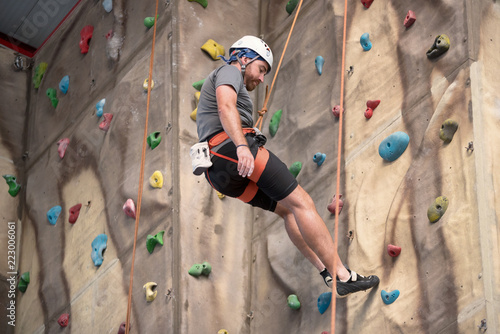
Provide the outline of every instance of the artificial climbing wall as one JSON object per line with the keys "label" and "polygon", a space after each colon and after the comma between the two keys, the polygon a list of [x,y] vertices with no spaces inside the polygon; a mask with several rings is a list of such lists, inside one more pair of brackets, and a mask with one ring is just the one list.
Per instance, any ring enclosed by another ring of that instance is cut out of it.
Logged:
{"label": "artificial climbing wall", "polygon": [[[356,294],[337,302],[337,333],[476,333],[484,318],[489,332],[499,332],[498,278],[500,274],[495,190],[500,186],[494,171],[499,151],[494,145],[499,121],[498,100],[499,5],[491,1],[374,1],[368,10],[358,1],[348,2],[346,69],[340,69],[344,2],[305,0],[268,106],[264,130],[269,139],[266,147],[279,155],[288,166],[297,161],[304,163],[297,180],[312,196],[320,214],[333,232],[334,217],[325,209],[335,191],[338,120],[330,111],[339,101],[341,71],[354,68],[346,77],[344,126],[340,187],[344,202],[339,229],[339,253],[348,266],[362,274],[379,274],[381,285],[369,292]],[[24,190],[14,199],[4,191],[2,198],[4,222],[20,219],[18,273],[30,272],[31,281],[25,293],[16,293],[16,333],[59,332],[58,318],[65,313],[70,314],[67,332],[116,332],[125,318],[132,257],[134,222],[121,208],[129,197],[137,204],[140,161],[147,98],[141,84],[148,75],[153,30],[143,26],[143,18],[154,15],[154,2],[115,1],[109,14],[99,2],[83,2],[35,57],[35,67],[45,61],[49,66],[37,90],[31,81],[33,73],[11,72],[13,54],[1,49],[2,98],[20,109],[16,114],[2,105],[2,174],[17,173]],[[160,1],[148,133],[159,131],[163,139],[158,147],[146,150],[145,179],[134,271],[131,333],[214,333],[224,328],[230,333],[301,333],[329,331],[330,313],[319,314],[316,302],[320,294],[328,291],[314,267],[302,257],[287,238],[281,219],[228,198],[220,199],[202,177],[192,176],[188,150],[197,140],[195,124],[189,116],[196,106],[193,84],[221,64],[199,49],[209,38],[228,48],[239,37],[246,34],[261,35],[274,50],[276,67],[293,19],[285,10],[287,0],[240,3],[209,1],[207,8],[190,1]],[[384,162],[377,152],[380,141],[398,130],[410,135],[408,149],[393,163]],[[448,34],[452,43],[449,51],[434,61],[424,56],[438,34]],[[429,223],[426,209],[442,194],[450,200],[448,210],[437,223]],[[94,266],[91,243],[100,234],[107,234],[107,246],[101,266]],[[438,137],[442,122],[451,118],[460,125],[449,145]],[[95,104],[105,98],[104,113],[114,114],[108,131],[101,131]],[[81,54],[78,44],[83,26],[95,26],[88,53]],[[209,276],[193,277],[186,272],[193,264],[209,261],[213,269]],[[145,247],[146,237],[165,230],[164,243],[149,254]],[[268,135],[269,118],[278,108],[284,111],[276,137]],[[142,286],[156,281],[158,294],[154,302],[146,302]],[[380,291],[400,290],[400,297],[390,305],[383,304]],[[164,182],[162,189],[150,187],[148,179],[156,171],[162,171]],[[50,225],[46,211],[59,204],[63,209],[55,225]],[[303,304],[298,312],[288,307],[285,298],[294,292]],[[363,116],[367,100],[381,100],[369,121]],[[70,207],[83,204],[76,224],[68,223]],[[402,21],[411,8],[416,14],[416,23],[406,30]],[[364,52],[359,41],[362,33],[369,33],[373,48]],[[47,88],[56,88],[59,102],[55,109],[45,94]],[[64,75],[70,75],[69,91],[64,95],[57,86]],[[65,157],[59,158],[57,141],[70,138]],[[403,247],[397,259],[387,255],[388,243]],[[311,159],[316,152],[326,153],[325,163],[319,168]],[[252,96],[258,109],[263,104],[264,86]],[[320,54],[326,60],[321,76],[313,65]],[[2,278],[2,302],[10,285]],[[464,149],[472,140],[474,151]],[[265,80],[270,85],[274,71]],[[7,239],[6,228],[0,237]]]}

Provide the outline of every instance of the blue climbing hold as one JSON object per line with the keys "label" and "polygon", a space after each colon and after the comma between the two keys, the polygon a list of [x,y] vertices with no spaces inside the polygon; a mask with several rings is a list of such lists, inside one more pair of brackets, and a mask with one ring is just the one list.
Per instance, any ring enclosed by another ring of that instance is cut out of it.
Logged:
{"label": "blue climbing hold", "polygon": [[388,305],[393,303],[399,296],[400,294],[399,290],[395,290],[390,292],[387,292],[384,290],[381,291],[381,296],[384,303]]}
{"label": "blue climbing hold", "polygon": [[96,104],[96,105],[97,112],[96,113],[97,117],[101,117],[103,114],[103,108],[105,104],[106,101],[105,98],[101,100]]}
{"label": "blue climbing hold", "polygon": [[318,299],[317,303],[320,314],[323,314],[328,308],[330,304],[332,296],[332,292],[324,292],[326,293],[322,293],[318,298]]}
{"label": "blue climbing hold", "polygon": [[107,13],[111,12],[112,8],[113,8],[112,1],[113,0],[104,0],[102,4],[104,8]]}
{"label": "blue climbing hold", "polygon": [[69,85],[69,77],[70,76],[66,75],[61,80],[59,84],[59,88],[62,93],[65,94],[67,93]]}
{"label": "blue climbing hold", "polygon": [[108,239],[107,235],[103,234],[100,234],[93,240],[92,245],[92,251],[91,256],[93,263],[94,261],[95,266],[99,266],[102,264],[103,260],[103,253],[104,251],[107,247],[107,239]]}
{"label": "blue climbing hold", "polygon": [[313,161],[319,166],[321,166],[325,160],[326,156],[326,154],[318,152],[313,157]]}
{"label": "blue climbing hold", "polygon": [[321,56],[317,56],[315,60],[315,62],[316,68],[320,76],[322,73],[324,62],[324,58]]}
{"label": "blue climbing hold", "polygon": [[61,206],[53,206],[47,213],[47,217],[51,225],[55,225],[60,214],[62,210]]}
{"label": "blue climbing hold", "polygon": [[372,48],[372,44],[369,38],[369,34],[368,33],[364,33],[361,37],[360,40],[361,46],[362,46],[364,51],[368,51]]}
{"label": "blue climbing hold", "polygon": [[407,147],[409,143],[409,136],[404,132],[399,131],[392,134],[386,138],[380,143],[379,148],[379,155],[385,160],[391,162],[399,158],[403,154]]}

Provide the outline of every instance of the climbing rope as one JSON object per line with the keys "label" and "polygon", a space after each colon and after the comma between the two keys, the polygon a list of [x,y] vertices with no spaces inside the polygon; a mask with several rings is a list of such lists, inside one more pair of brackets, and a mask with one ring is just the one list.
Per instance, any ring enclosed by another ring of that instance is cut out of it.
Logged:
{"label": "climbing rope", "polygon": [[141,158],[138,195],[136,216],[135,225],[134,238],[130,276],[127,311],[125,327],[125,333],[129,334],[129,328],[131,313],[131,308],[133,284],[133,279],[135,258],[137,239],[139,221],[140,217],[142,197],[143,190],[145,158],[147,143],[147,133],[149,113],[152,78],[156,32],[158,12],[158,0],[156,0],[155,16],[153,32],[153,36],[151,53],[149,71],[148,80],[147,103],[142,149]]}
{"label": "climbing rope", "polygon": [[298,4],[296,13],[291,27],[279,62],[272,82],[270,90],[268,90],[268,86],[266,86],[266,91],[265,100],[262,109],[258,111],[259,117],[257,121],[253,127],[259,127],[259,130],[262,130],[263,117],[267,110],[267,104],[275,83],[278,74],[281,66],[282,61],[284,57],[289,41],[297,19],[298,15],[300,11],[303,0],[300,0],[299,4]]}
{"label": "climbing rope", "polygon": [[[343,38],[341,69],[341,77],[340,100],[340,111],[338,137],[337,171],[336,176],[336,194],[338,195],[340,191],[339,180],[340,180],[341,160],[342,138],[343,111],[344,93],[345,56],[346,40],[347,9],[347,0],[345,0],[344,9]],[[336,279],[334,279],[333,284],[331,319],[331,334],[335,333],[336,307]],[[337,253],[338,251],[338,234],[339,212],[339,200],[337,200],[335,210],[335,218],[334,241],[334,248]],[[333,266],[334,270],[336,270],[337,262],[337,256],[334,257]]]}

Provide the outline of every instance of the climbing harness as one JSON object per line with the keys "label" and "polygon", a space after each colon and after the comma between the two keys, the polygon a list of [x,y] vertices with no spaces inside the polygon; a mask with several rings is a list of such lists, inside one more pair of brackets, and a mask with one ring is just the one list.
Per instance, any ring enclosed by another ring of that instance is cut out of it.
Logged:
{"label": "climbing harness", "polygon": [[[148,78],[147,101],[143,139],[143,143],[141,157],[141,162],[139,180],[137,205],[134,236],[131,266],[127,309],[127,313],[125,327],[125,334],[129,334],[131,311],[133,281],[135,257],[137,240],[139,219],[140,219],[141,208],[144,178],[145,157],[146,153],[148,130],[147,132],[149,114],[152,78],[153,65],[154,61],[154,56],[157,22],[159,20],[154,20],[154,24],[152,44]],[[155,17],[158,17],[158,0],[156,0]]]}

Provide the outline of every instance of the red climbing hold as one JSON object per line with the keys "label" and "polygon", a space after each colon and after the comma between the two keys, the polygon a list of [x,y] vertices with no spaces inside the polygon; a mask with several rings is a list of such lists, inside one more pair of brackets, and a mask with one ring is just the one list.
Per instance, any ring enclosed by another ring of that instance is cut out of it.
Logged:
{"label": "red climbing hold", "polygon": [[366,119],[370,119],[373,115],[373,109],[369,108],[367,108],[364,113],[364,115]]}
{"label": "red climbing hold", "polygon": [[[333,195],[332,201],[327,207],[328,211],[333,214],[335,214],[336,210],[336,195]],[[339,199],[339,214],[340,214],[344,204],[342,199],[342,194],[339,194],[338,201]]]}
{"label": "red climbing hold", "polygon": [[113,29],[109,30],[107,34],[106,33],[105,38],[109,40],[109,39],[113,37],[113,30],[111,30]]}
{"label": "red climbing hold", "polygon": [[66,151],[67,147],[68,146],[70,141],[69,138],[63,138],[57,142],[58,148],[58,153],[61,159],[63,159],[64,156]]}
{"label": "red climbing hold", "polygon": [[401,252],[401,247],[390,244],[387,247],[388,252],[391,257],[397,257]]}
{"label": "red climbing hold", "polygon": [[372,108],[370,109],[375,110],[380,103],[380,100],[368,100],[366,104],[367,106],[367,108]]}
{"label": "red climbing hold", "polygon": [[65,314],[67,313],[63,314],[58,318],[58,324],[62,327],[67,327],[69,322],[69,314]]}
{"label": "red climbing hold", "polygon": [[[336,105],[336,106],[332,108],[332,112],[335,117],[339,118],[340,116],[340,105]],[[343,110],[343,114],[345,112],[344,108]]]}
{"label": "red climbing hold", "polygon": [[110,123],[113,117],[113,114],[107,113],[105,113],[103,114],[104,120],[100,123],[99,128],[104,131],[108,131],[109,127],[110,127]]}
{"label": "red climbing hold", "polygon": [[415,13],[411,10],[409,10],[405,18],[404,22],[404,26],[408,28],[409,27],[416,21],[416,17]]}
{"label": "red climbing hold", "polygon": [[82,206],[82,204],[80,203],[76,205],[75,205],[69,209],[70,216],[69,217],[69,223],[74,224],[77,220],[79,216],[80,210]]}
{"label": "red climbing hold", "polygon": [[91,25],[86,25],[81,31],[81,39],[79,44],[81,51],[82,55],[88,53],[90,39],[92,38],[94,27]]}
{"label": "red climbing hold", "polygon": [[374,0],[361,0],[361,2],[365,8],[369,8],[371,5],[373,1]]}
{"label": "red climbing hold", "polygon": [[135,219],[136,217],[136,210],[135,205],[132,199],[128,199],[123,206],[123,210],[127,216],[128,216]]}

